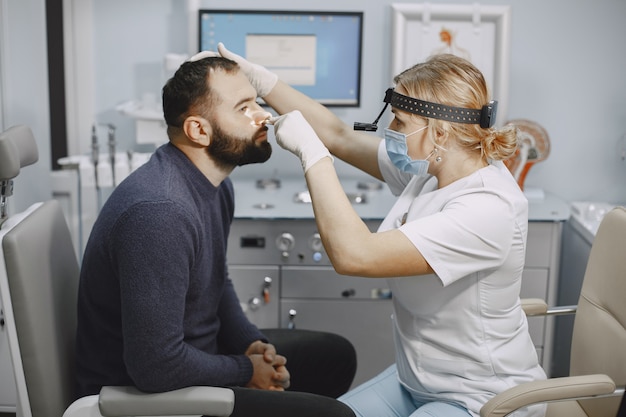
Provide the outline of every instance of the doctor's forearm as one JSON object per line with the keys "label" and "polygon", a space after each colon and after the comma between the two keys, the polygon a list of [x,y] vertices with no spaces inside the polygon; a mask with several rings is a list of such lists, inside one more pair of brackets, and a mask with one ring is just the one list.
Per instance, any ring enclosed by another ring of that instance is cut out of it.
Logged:
{"label": "doctor's forearm", "polygon": [[312,198],[312,203],[315,217],[324,247],[336,271],[341,274],[348,275],[358,275],[362,273],[364,262],[364,254],[359,243],[371,237],[371,233],[365,224],[353,208],[343,189],[335,171],[330,158],[324,158],[308,169],[305,175],[308,188]]}
{"label": "doctor's forearm", "polygon": [[276,85],[264,99],[273,109],[280,114],[284,114],[294,110],[299,110],[327,147],[333,153],[333,141],[337,139],[339,133],[345,128],[345,124],[333,113],[329,109],[283,82],[279,80]]}

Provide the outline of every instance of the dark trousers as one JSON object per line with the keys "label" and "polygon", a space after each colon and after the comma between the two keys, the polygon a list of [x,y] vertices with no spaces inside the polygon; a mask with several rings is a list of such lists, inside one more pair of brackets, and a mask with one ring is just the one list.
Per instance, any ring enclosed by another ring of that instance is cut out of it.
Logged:
{"label": "dark trousers", "polygon": [[351,343],[344,337],[331,333],[294,329],[263,329],[262,331],[276,348],[277,352],[287,358],[287,365],[291,378],[291,387],[285,392],[250,389],[239,387],[232,387],[235,395],[235,406],[231,417],[271,416],[276,417],[355,417],[354,413],[349,407],[335,399],[349,389],[356,371],[356,353]]}

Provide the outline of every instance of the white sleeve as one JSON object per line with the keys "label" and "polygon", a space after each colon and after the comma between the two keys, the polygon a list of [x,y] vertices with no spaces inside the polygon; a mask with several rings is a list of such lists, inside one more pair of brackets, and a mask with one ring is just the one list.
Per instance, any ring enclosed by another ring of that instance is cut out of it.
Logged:
{"label": "white sleeve", "polygon": [[[440,212],[407,222],[400,229],[413,243],[440,278],[443,284],[447,285],[469,274],[501,267],[513,245],[523,248],[524,244],[522,234],[516,232],[518,228],[514,212],[508,203],[495,194],[486,192],[477,192],[462,195],[448,202]],[[514,242],[514,237],[520,241]]]}

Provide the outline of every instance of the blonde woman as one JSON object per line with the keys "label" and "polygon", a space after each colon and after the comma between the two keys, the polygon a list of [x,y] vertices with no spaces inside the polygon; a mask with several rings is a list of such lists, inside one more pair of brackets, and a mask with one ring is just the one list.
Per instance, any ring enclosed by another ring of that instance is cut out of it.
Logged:
{"label": "blonde woman", "polygon": [[[238,62],[262,98],[281,115],[273,120],[277,142],[301,159],[321,239],[335,269],[341,274],[387,280],[393,295],[394,311],[392,321],[397,362],[380,375],[340,397],[360,416],[431,416],[459,417],[478,416],[483,404],[498,393],[523,382],[545,378],[528,331],[527,320],[521,308],[519,296],[528,230],[528,202],[502,161],[512,156],[516,148],[516,130],[512,127],[494,128],[496,104],[490,100],[483,74],[467,60],[450,54],[436,55],[394,77],[395,87],[386,92],[385,102],[391,106],[394,117],[382,139],[370,133],[359,132],[341,122],[332,112],[277,79],[274,74],[219,46],[220,55]],[[341,187],[333,163],[334,156],[385,182],[399,198],[376,232],[372,234],[356,213]],[[523,416],[542,416],[543,406],[518,413]]]}

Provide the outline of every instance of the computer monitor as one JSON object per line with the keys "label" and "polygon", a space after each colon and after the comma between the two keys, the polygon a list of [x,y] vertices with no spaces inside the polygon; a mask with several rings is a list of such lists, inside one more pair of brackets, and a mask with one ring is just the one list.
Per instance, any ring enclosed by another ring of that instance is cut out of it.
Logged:
{"label": "computer monitor", "polygon": [[200,9],[199,14],[199,50],[216,50],[218,42],[222,42],[229,50],[242,56],[254,63],[262,65],[278,75],[280,79],[324,105],[335,106],[355,107],[360,105],[361,56],[363,16],[362,12],[238,10],[214,10]]}

